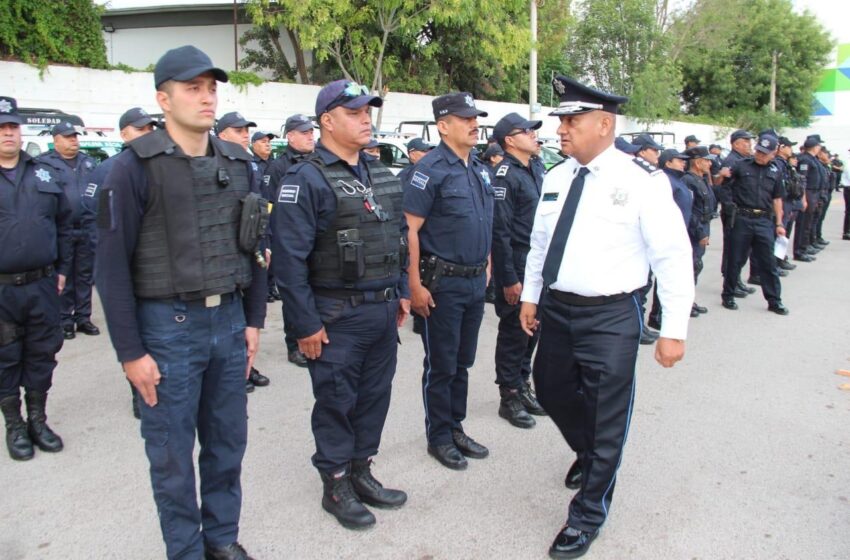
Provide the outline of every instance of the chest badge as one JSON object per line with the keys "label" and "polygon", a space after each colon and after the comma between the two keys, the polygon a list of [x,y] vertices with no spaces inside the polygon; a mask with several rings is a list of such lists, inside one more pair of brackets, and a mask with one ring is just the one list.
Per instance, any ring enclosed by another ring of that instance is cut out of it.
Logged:
{"label": "chest badge", "polygon": [[628,193],[625,189],[616,188],[611,195],[612,203],[615,206],[621,206],[625,207],[628,202]]}
{"label": "chest badge", "polygon": [[490,178],[488,171],[482,169],[481,173],[480,173],[486,186],[488,186],[489,187],[491,183]]}
{"label": "chest badge", "polygon": [[53,179],[50,174],[46,169],[41,168],[35,171],[35,176],[43,182],[49,182]]}

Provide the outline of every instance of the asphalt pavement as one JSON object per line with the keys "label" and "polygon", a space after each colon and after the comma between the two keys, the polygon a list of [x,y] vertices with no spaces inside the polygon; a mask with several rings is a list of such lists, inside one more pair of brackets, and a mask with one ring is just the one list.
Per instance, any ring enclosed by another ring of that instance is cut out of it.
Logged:
{"label": "asphalt pavement", "polygon": [[[837,369],[850,368],[850,243],[839,236],[844,201],[836,194],[826,222],[829,248],[782,280],[783,300],[792,313],[784,318],[768,312],[760,292],[739,301],[740,309],[731,312],[720,307],[720,223],[715,221],[696,300],[710,311],[691,322],[685,361],[665,371],[653,359],[653,347],[640,347],[635,411],[608,522],[586,557],[590,560],[850,559],[850,393],[838,387],[849,380],[835,375]],[[378,525],[365,532],[348,532],[320,507],[321,483],[309,460],[314,448],[310,427],[312,397],[308,372],[286,362],[279,303],[270,306],[257,366],[272,382],[249,396],[249,442],[243,469],[243,504],[240,541],[258,559],[542,559],[565,518],[572,492],[562,482],[573,457],[551,420],[543,417],[532,430],[516,429],[497,416],[498,400],[493,364],[497,320],[492,306],[487,305],[475,366],[471,369],[467,432],[492,450],[489,459],[472,461],[464,473],[447,470],[426,454],[421,393],[422,345],[408,323],[402,330],[392,402],[374,472],[386,485],[407,490],[410,502],[398,511],[376,511]],[[15,463],[0,451],[0,557],[4,559],[110,559],[145,560],[165,557],[138,422],[131,414],[129,389],[111,348],[98,301],[94,318],[105,334],[67,341],[60,355],[48,406],[49,423],[65,439],[65,451],[54,455],[38,452],[30,462]]]}

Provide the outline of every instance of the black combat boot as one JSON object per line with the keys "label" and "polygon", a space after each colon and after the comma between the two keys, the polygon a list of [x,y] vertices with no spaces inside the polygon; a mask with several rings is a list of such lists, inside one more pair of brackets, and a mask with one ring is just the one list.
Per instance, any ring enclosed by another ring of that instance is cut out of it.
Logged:
{"label": "black combat boot", "polygon": [[342,473],[335,475],[320,473],[324,486],[324,491],[322,501],[322,507],[336,518],[340,524],[349,529],[365,529],[373,526],[376,522],[374,515],[362,504],[352,486],[351,477],[348,473]]}
{"label": "black combat boot", "polygon": [[28,418],[27,423],[27,430],[33,442],[41,451],[50,452],[60,452],[63,448],[63,443],[61,438],[55,433],[51,429],[46,423],[47,417],[45,411],[47,396],[46,392],[27,390],[25,396],[26,405]]}
{"label": "black combat boot", "polygon": [[536,422],[529,414],[521,402],[519,389],[512,389],[505,387],[500,387],[499,391],[501,399],[498,411],[499,416],[505,419],[511,424],[519,428],[529,429],[535,426]]}
{"label": "black combat boot", "polygon": [[541,405],[540,405],[532,388],[530,381],[526,380],[523,385],[520,391],[520,400],[528,413],[535,416],[546,416],[548,415]]}
{"label": "black combat boot", "polygon": [[27,432],[26,425],[21,415],[21,404],[19,396],[13,395],[0,400],[0,408],[5,419],[6,433],[6,443],[9,454],[12,459],[22,461],[31,459],[34,455],[34,451],[32,442]]}
{"label": "black combat boot", "polygon": [[355,492],[362,502],[374,507],[390,509],[398,508],[405,504],[407,499],[406,493],[399,490],[387,489],[371,474],[371,459],[353,459],[351,465],[352,469],[351,476],[351,482]]}

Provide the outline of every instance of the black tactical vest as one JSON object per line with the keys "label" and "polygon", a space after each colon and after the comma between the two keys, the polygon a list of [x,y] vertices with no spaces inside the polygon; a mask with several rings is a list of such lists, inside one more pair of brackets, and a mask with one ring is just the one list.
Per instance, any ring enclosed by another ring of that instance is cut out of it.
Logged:
{"label": "black tactical vest", "polygon": [[242,200],[250,191],[247,165],[251,157],[238,146],[210,137],[213,156],[192,158],[183,154],[164,130],[157,130],[128,144],[142,160],[148,181],[149,195],[142,219],[140,232],[132,266],[135,296],[157,299],[177,297],[188,300],[229,293],[248,286],[252,278],[250,257],[239,250],[237,244]]}
{"label": "black tactical vest", "polygon": [[[396,278],[400,273],[401,221],[403,215],[401,182],[382,164],[377,161],[368,162],[369,182],[374,200],[381,206],[387,217],[382,222],[376,212],[371,212],[366,208],[363,193],[350,194],[352,186],[360,182],[344,163],[338,161],[328,166],[316,153],[306,156],[304,160],[317,167],[336,195],[337,207],[334,221],[328,229],[317,238],[309,259],[310,283],[320,282],[324,285],[341,284],[351,288],[356,281]],[[362,275],[355,279],[343,271],[339,233],[347,230],[357,230],[365,264]]]}

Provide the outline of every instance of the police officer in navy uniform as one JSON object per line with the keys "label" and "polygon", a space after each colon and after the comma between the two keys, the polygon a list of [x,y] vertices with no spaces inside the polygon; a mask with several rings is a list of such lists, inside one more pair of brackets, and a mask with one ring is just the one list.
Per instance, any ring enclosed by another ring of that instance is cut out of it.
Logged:
{"label": "police officer in navy uniform", "polygon": [[490,451],[466,434],[462,425],[467,409],[468,371],[474,363],[479,329],[483,316],[485,291],[489,278],[494,196],[490,169],[475,159],[471,152],[478,140],[479,131],[477,118],[488,114],[476,108],[472,94],[461,92],[439,96],[431,102],[441,142],[418,163],[404,188],[404,206],[410,254],[409,278],[412,308],[426,320],[422,336],[425,351],[424,368],[422,381],[428,453],[449,469],[462,470],[468,467],[465,457],[485,458]]}
{"label": "police officer in navy uniform", "polygon": [[506,153],[503,159],[494,169],[492,181],[495,197],[493,229],[492,274],[495,286],[495,312],[500,319],[495,354],[496,382],[499,387],[500,397],[499,416],[519,428],[531,428],[536,424],[531,415],[546,415],[536,398],[530,384],[531,360],[538,336],[529,337],[522,330],[519,323],[519,301],[534,214],[539,198],[543,177],[532,165],[531,158],[538,149],[536,132],[543,124],[538,120],[528,120],[516,113],[510,113],[498,121],[493,130],[493,136]]}
{"label": "police officer in navy uniform", "polygon": [[[315,123],[303,114],[295,114],[286,119],[284,127],[284,135],[287,141],[287,146],[285,151],[269,165],[270,189],[274,194],[270,200],[274,203],[282,179],[289,169],[315,150]],[[284,313],[283,323],[284,337],[289,362],[299,367],[307,368],[307,360],[298,347],[297,341],[292,332],[291,324],[287,321]],[[276,284],[270,288],[276,296],[280,298]],[[275,267],[271,266],[270,270],[272,275]]]}
{"label": "police officer in navy uniform", "polygon": [[[34,456],[34,445],[46,452],[62,451],[63,441],[46,423],[46,402],[56,364],[55,356],[64,344],[60,324],[60,298],[71,264],[72,209],[58,181],[59,171],[47,162],[36,161],[23,151],[20,126],[22,122],[15,98],[0,96],[0,233],[4,246],[0,254],[0,407],[5,421],[7,450],[13,460],[28,460]],[[20,391],[23,386],[28,418],[25,424],[21,414]]]}
{"label": "police officer in navy uniform", "polygon": [[[160,124],[141,107],[135,107],[125,111],[119,119],[119,133],[124,143],[121,152],[127,149],[127,144],[135,139],[153,131]],[[87,211],[96,217],[97,213],[98,190],[103,185],[108,174],[120,153],[115,155],[100,163],[92,174],[83,197],[83,204]],[[128,380],[131,389],[133,414],[136,419],[141,419],[140,406],[140,399],[138,391]],[[96,228],[95,230],[95,244],[96,242]]]}
{"label": "police officer in navy uniform", "polygon": [[402,184],[405,185],[413,171],[414,167],[426,154],[432,150],[435,146],[426,142],[421,137],[417,137],[410,140],[406,145],[408,152],[408,157],[410,164],[401,171],[398,176]]}
{"label": "police officer in navy uniform", "polygon": [[669,181],[661,171],[651,169],[613,148],[617,111],[627,99],[590,88],[562,75],[553,81],[561,103],[552,113],[562,119],[558,131],[564,151],[573,157],[548,171],[535,217],[522,294],[521,323],[529,336],[539,326],[541,333],[534,365],[535,384],[540,402],[578,457],[571,471],[578,470],[580,474],[566,481],[579,490],[571,501],[567,521],[548,550],[552,558],[575,558],[586,553],[607,517],[632,411],[636,362],[642,325],[637,292],[645,285],[650,266],[658,279],[658,290],[663,310],[662,330],[656,345],[656,361],[669,368],[683,357],[688,320],[694,292],[690,248],[684,224],[673,201]]}
{"label": "police officer in navy uniform", "polygon": [[253,155],[252,160],[256,165],[259,173],[262,178],[261,183],[261,188],[264,198],[272,201],[274,193],[271,186],[268,168],[274,160],[271,158],[272,152],[271,140],[278,137],[274,134],[269,132],[257,131],[251,136],[250,148]]}
{"label": "police officer in navy uniform", "polygon": [[[687,227],[693,253],[693,263],[694,285],[698,283],[698,278],[703,269],[703,258],[710,241],[710,225],[717,203],[713,190],[706,181],[710,174],[711,167],[716,158],[705,146],[696,146],[686,150],[685,155],[689,156],[688,171],[682,179],[692,195],[692,206]],[[708,312],[707,308],[700,305],[695,300],[691,312],[691,317],[697,317]]]}
{"label": "police officer in navy uniform", "polygon": [[797,227],[801,238],[798,245],[795,235],[794,260],[805,262],[811,262],[816,260],[815,254],[820,251],[813,236],[814,227],[820,216],[820,192],[825,186],[825,175],[817,157],[821,149],[821,143],[820,136],[815,134],[807,137],[804,142],[798,158],[797,170],[801,177],[805,177],[805,208],[799,217]]}
{"label": "police officer in navy uniform", "polygon": [[783,224],[786,229],[786,235],[789,240],[788,252],[784,259],[777,258],[777,265],[781,270],[790,271],[796,269],[796,265],[789,262],[789,256],[792,251],[791,240],[794,226],[798,215],[803,208],[804,191],[802,182],[796,170],[796,159],[793,152],[793,147],[797,144],[784,136],[778,136],[779,145],[774,163],[780,171],[786,196],[783,200]]}
{"label": "police officer in navy uniform", "polygon": [[55,125],[52,130],[54,149],[37,157],[38,161],[45,163],[57,169],[57,181],[62,185],[72,209],[73,234],[72,239],[72,264],[61,298],[62,302],[61,321],[65,339],[75,339],[75,330],[88,335],[99,335],[100,331],[91,321],[91,304],[94,264],[94,216],[88,212],[83,204],[83,198],[89,186],[91,176],[97,165],[95,160],[81,151],[78,137],[80,133],[72,123],[64,121]]}
{"label": "police officer in navy uniform", "polygon": [[735,164],[728,180],[724,186],[728,194],[728,200],[736,206],[736,214],[729,232],[729,243],[730,257],[722,291],[722,305],[732,311],[738,308],[735,298],[736,278],[746,261],[750,251],[760,273],[762,292],[768,303],[769,310],[780,315],[788,315],[788,309],[782,304],[780,282],[773,254],[776,235],[785,235],[782,200],[785,195],[780,172],[772,161],[775,157],[778,146],[778,138],[768,134],[758,137],[754,157],[744,159]]}
{"label": "police officer in navy uniform", "polygon": [[215,128],[216,133],[219,138],[240,145],[243,149],[247,151],[249,147],[249,128],[258,126],[256,123],[247,119],[240,112],[228,112],[221,117],[217,122]]}
{"label": "police officer in navy uniform", "polygon": [[[213,65],[208,56],[191,45],[168,50],[157,62],[154,72],[157,101],[166,116],[165,128],[138,138],[117,158],[99,194],[97,282],[112,342],[127,377],[142,394],[141,427],[167,557],[242,560],[250,558],[238,542],[241,501],[241,466],[247,440],[246,379],[259,345],[259,331],[265,319],[266,272],[256,249],[262,231],[255,226],[253,235],[240,236],[242,209],[259,195],[249,155],[240,147],[210,135],[217,104],[216,81],[226,82],[228,74]],[[196,493],[193,453],[196,438],[199,442],[200,505]]]}
{"label": "police officer in navy uniform", "polygon": [[360,150],[371,139],[370,107],[380,107],[383,99],[370,95],[365,87],[340,79],[321,88],[316,101],[316,112],[322,135],[316,151],[291,168],[281,183],[273,212],[273,264],[283,299],[284,314],[308,363],[315,401],[311,418],[316,447],[312,460],[323,481],[322,507],[347,528],[358,529],[375,525],[376,519],[363,503],[379,508],[401,507],[407,500],[405,492],[384,488],[371,472],[371,458],[377,454],[389,404],[397,357],[398,330],[410,310],[403,276],[401,184],[388,168]]}

